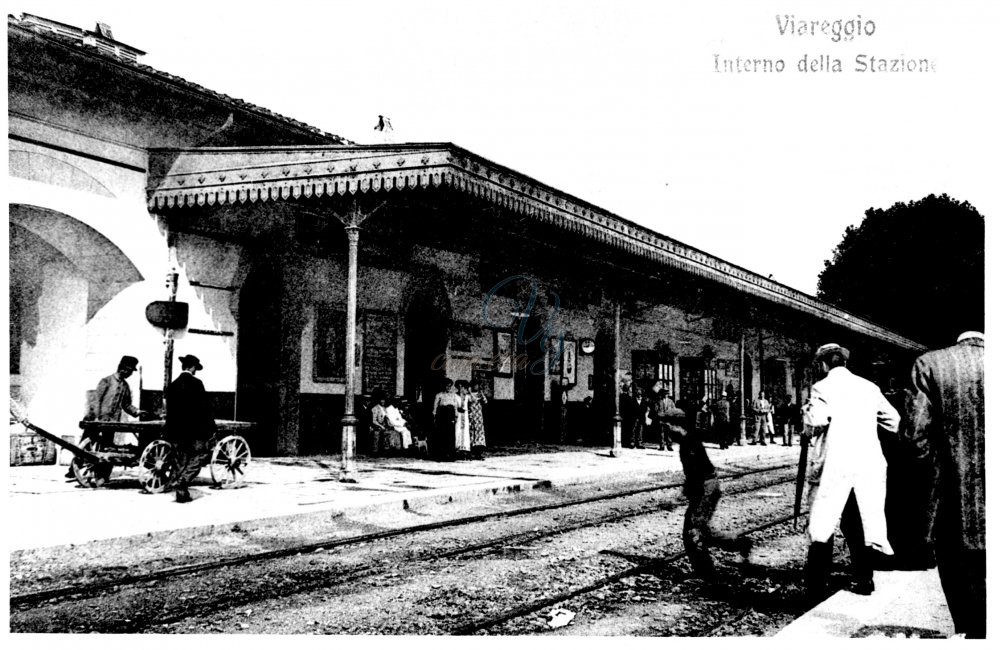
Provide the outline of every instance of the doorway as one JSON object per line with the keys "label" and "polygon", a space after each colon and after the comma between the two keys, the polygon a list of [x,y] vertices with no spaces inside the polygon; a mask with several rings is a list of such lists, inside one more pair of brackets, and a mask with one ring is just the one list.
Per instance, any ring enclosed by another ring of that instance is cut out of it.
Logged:
{"label": "doorway", "polygon": [[279,367],[281,356],[281,342],[280,329],[282,320],[280,307],[281,285],[281,272],[271,260],[254,265],[240,289],[239,306],[239,335],[237,347],[236,419],[258,424],[248,435],[248,441],[256,456],[275,456],[277,449],[277,434],[280,425],[279,394]]}
{"label": "doorway", "polygon": [[516,407],[514,439],[524,441],[541,442],[544,423],[544,384],[547,372],[545,360],[546,353],[543,342],[536,338],[526,343],[521,339],[531,339],[534,334],[542,331],[542,321],[536,315],[521,317],[526,319],[523,338],[515,334],[513,371],[514,375],[514,400]]}

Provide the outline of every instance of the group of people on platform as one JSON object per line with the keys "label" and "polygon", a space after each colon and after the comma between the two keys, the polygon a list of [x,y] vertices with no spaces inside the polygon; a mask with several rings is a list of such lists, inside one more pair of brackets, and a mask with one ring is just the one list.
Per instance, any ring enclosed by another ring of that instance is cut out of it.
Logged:
{"label": "group of people on platform", "polygon": [[479,381],[473,381],[445,379],[443,388],[434,398],[431,415],[433,420],[434,432],[433,438],[429,441],[430,454],[439,459],[448,461],[476,459],[482,459],[486,448],[486,441],[483,408],[488,401]]}
{"label": "group of people on platform", "polygon": [[[888,465],[884,449],[887,438],[907,449],[915,482],[930,486],[912,497],[921,501],[907,529],[911,538],[900,542],[917,546],[932,539],[933,559],[920,568],[936,564],[956,632],[968,638],[985,638],[985,559],[984,336],[978,332],[966,332],[949,348],[926,353],[916,360],[901,414],[876,385],[848,371],[849,350],[837,344],[822,345],[813,358],[822,379],[815,383],[801,414],[811,443],[807,475],[810,505],[805,583],[809,599],[825,598],[832,565],[834,534],[839,525],[850,553],[851,579],[848,590],[864,596],[875,591],[874,568],[877,558],[896,554],[889,540],[886,511]],[[748,539],[716,531],[710,523],[721,494],[714,469],[698,436],[684,427],[689,418],[677,407],[665,411],[664,425],[679,444],[688,504],[682,539],[694,570],[706,579],[716,577],[708,547],[714,546],[748,555],[752,545]],[[763,394],[753,404],[758,436],[765,430],[769,404]]]}
{"label": "group of people on platform", "polygon": [[389,455],[393,453],[403,453],[416,451],[419,440],[415,438],[412,432],[405,402],[399,398],[389,398],[383,389],[378,388],[373,391],[371,398],[371,428],[372,452],[377,455]]}
{"label": "group of people on platform", "polygon": [[372,452],[379,455],[406,454],[426,454],[438,460],[451,461],[483,458],[486,446],[484,407],[489,401],[479,381],[453,380],[445,378],[441,390],[435,396],[431,406],[429,432],[423,433],[427,427],[421,427],[410,412],[405,401],[399,398],[390,398],[379,388],[372,393],[371,422]]}
{"label": "group of people on platform", "polygon": [[[771,444],[775,444],[775,434],[780,435],[784,446],[791,446],[793,441],[793,434],[801,431],[801,408],[796,404],[791,395],[786,395],[784,399],[777,399],[774,404],[769,400],[766,391],[761,391],[757,399],[753,401],[750,407],[754,420],[754,430],[750,436],[748,444],[752,445],[757,444],[766,445],[764,438],[766,434]],[[736,444],[740,444],[738,437]]]}
{"label": "group of people on platform", "polygon": [[[644,448],[644,438],[658,440],[658,450],[673,451],[672,430],[665,416],[668,404],[674,404],[662,382],[656,382],[646,390],[637,382],[625,380],[619,399],[619,410],[622,421],[622,444],[629,448]],[[742,423],[734,412],[734,402],[727,391],[723,391],[715,400],[706,394],[699,400],[681,400],[675,405],[685,413],[684,427],[691,431],[700,431],[703,435],[709,432],[722,449],[743,444]],[[757,399],[745,404],[745,412],[752,417],[753,431],[746,431],[747,445],[766,445],[765,436],[775,445],[775,435],[780,435],[783,446],[792,446],[794,434],[802,431],[801,409],[789,395],[773,404],[763,390]]]}
{"label": "group of people on platform", "polygon": [[672,442],[665,409],[674,404],[660,381],[645,392],[639,384],[626,381],[622,385],[622,392],[619,398],[619,411],[622,421],[622,444],[630,448],[643,448],[644,433],[650,430],[659,441],[659,450],[673,450]]}

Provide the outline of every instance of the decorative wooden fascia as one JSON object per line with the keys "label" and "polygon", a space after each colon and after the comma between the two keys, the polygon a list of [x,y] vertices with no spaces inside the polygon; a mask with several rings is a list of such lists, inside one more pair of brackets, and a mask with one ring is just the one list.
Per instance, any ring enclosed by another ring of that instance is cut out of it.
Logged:
{"label": "decorative wooden fascia", "polygon": [[702,277],[909,350],[922,351],[924,346],[824,302],[630,222],[600,208],[450,144],[433,145],[204,148],[199,149],[151,151],[147,190],[149,211],[163,211],[191,207],[309,200],[325,197],[345,197],[442,187],[454,189],[506,210],[585,236],[605,245]]}

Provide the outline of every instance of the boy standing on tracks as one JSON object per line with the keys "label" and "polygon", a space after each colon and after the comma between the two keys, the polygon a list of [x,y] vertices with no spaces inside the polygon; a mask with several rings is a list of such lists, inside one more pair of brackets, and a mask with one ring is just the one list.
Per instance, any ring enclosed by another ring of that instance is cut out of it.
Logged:
{"label": "boy standing on tracks", "polygon": [[695,573],[704,579],[713,580],[717,577],[709,547],[713,546],[729,551],[740,553],[744,559],[748,557],[753,543],[748,537],[719,532],[713,529],[711,524],[721,493],[715,470],[700,439],[676,423],[684,421],[684,411],[674,406],[664,419],[663,426],[669,427],[672,437],[678,443],[680,456],[685,476],[684,493],[689,502],[684,521],[683,536],[684,547]]}

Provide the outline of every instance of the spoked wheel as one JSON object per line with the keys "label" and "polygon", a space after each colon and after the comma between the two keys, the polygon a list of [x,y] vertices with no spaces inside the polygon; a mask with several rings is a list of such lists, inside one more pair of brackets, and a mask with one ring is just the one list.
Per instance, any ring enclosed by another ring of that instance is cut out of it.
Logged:
{"label": "spoked wheel", "polygon": [[242,486],[245,478],[245,470],[251,459],[251,455],[248,443],[244,438],[238,435],[231,435],[223,438],[216,443],[213,449],[210,465],[211,478],[216,486],[222,488],[234,488]]}
{"label": "spoked wheel", "polygon": [[142,453],[139,462],[139,479],[144,491],[150,493],[160,493],[166,490],[170,485],[176,472],[174,459],[173,446],[165,440],[157,439],[148,444]]}
{"label": "spoked wheel", "polygon": [[[103,463],[96,463],[75,455],[71,462],[71,468],[76,479],[81,486],[88,488],[98,488],[103,486],[109,478],[112,470],[112,465]],[[81,449],[92,453],[101,451],[101,446],[99,442],[89,437],[83,439],[79,445]]]}

